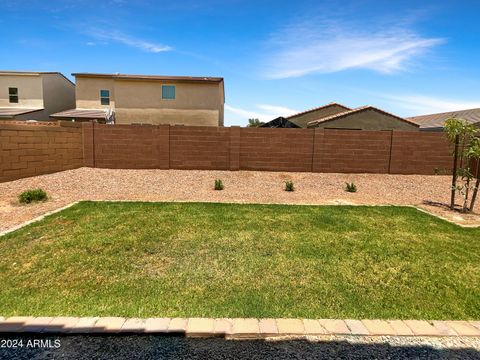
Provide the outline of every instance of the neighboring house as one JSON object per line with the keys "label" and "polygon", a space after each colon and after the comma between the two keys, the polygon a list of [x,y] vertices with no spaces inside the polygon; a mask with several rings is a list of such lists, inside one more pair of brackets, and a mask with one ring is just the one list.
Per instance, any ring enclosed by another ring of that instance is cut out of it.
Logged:
{"label": "neighboring house", "polygon": [[75,85],[63,75],[58,72],[32,72],[10,71],[0,71],[0,119],[29,120],[49,120],[49,116],[53,113],[71,108],[75,103]]}
{"label": "neighboring house", "polygon": [[414,131],[419,131],[419,125],[411,121],[387,112],[372,106],[364,106],[339,113],[306,123],[308,128],[342,129],[365,130],[391,130]]}
{"label": "neighboring house", "polygon": [[323,118],[340,113],[351,109],[341,104],[332,102],[323,106],[304,111],[287,117],[286,118],[289,122],[294,123],[298,127],[302,128],[306,128],[309,122]]}
{"label": "neighboring house", "polygon": [[337,103],[331,103],[326,105],[299,113],[285,118],[281,117],[268,122],[260,127],[287,128],[315,128],[338,129],[367,130],[394,130],[415,131],[419,131],[419,125],[407,119],[395,115],[371,106],[366,106],[352,109]]}
{"label": "neighboring house", "polygon": [[474,124],[478,127],[480,127],[480,107],[475,109],[462,110],[456,111],[431,114],[412,117],[407,118],[408,120],[418,124],[421,131],[443,131],[444,124],[447,119],[452,118],[458,118],[466,120],[469,124]]}
{"label": "neighboring house", "polygon": [[211,77],[163,76],[113,74],[74,73],[76,80],[76,108],[51,115],[55,119],[95,120],[104,120],[106,110],[113,109],[115,113],[115,123],[120,124],[163,124],[223,126],[224,118],[224,83],[223,78]]}

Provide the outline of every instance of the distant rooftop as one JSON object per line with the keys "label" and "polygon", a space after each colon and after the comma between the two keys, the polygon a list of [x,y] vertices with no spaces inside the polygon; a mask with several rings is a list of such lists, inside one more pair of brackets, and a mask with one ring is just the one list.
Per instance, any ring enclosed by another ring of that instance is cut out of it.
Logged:
{"label": "distant rooftop", "polygon": [[391,116],[400,120],[404,122],[409,123],[413,125],[418,126],[419,125],[412,121],[398,116],[378,108],[370,105],[359,107],[354,109],[350,109],[343,112],[339,113],[316,120],[310,122],[306,125],[309,127],[322,123],[338,119],[355,113],[362,112],[367,110],[371,110]]}
{"label": "distant rooftop", "polygon": [[407,118],[407,119],[420,125],[420,128],[442,128],[446,120],[450,118],[458,118],[463,119],[472,124],[480,123],[480,108],[476,108],[474,109],[460,110],[456,111],[431,114],[416,116]]}
{"label": "distant rooftop", "polygon": [[314,108],[309,109],[286,117],[287,119],[291,119],[308,113],[335,106],[343,108],[346,110],[348,110],[352,109],[341,104],[335,102],[331,102],[331,103]]}
{"label": "distant rooftop", "polygon": [[60,72],[47,72],[29,71],[14,71],[4,70],[0,70],[0,75],[11,75],[9,74],[16,75],[14,74],[23,75],[32,75],[51,74],[57,74],[64,75]]}
{"label": "distant rooftop", "polygon": [[78,77],[84,77],[107,78],[117,79],[134,80],[161,80],[170,81],[193,82],[205,82],[218,83],[223,81],[223,77],[204,77],[182,76],[174,76],[152,75],[143,75],[123,74],[115,73],[117,74],[94,73],[72,73],[73,76]]}

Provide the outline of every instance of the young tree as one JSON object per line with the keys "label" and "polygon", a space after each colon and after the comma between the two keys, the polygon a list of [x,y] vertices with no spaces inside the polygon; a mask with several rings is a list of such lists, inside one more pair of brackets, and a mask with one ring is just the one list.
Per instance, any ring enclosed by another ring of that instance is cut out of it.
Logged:
{"label": "young tree", "polygon": [[[480,134],[478,130],[474,125],[470,124],[464,120],[455,118],[450,118],[445,123],[444,131],[446,131],[448,138],[454,145],[454,162],[452,171],[451,208],[454,209],[455,205],[455,195],[457,192],[463,197],[462,212],[473,211],[474,205],[476,200],[478,189],[480,185],[479,173],[480,159],[480,140],[478,137]],[[472,167],[476,162],[476,167],[475,176],[472,172]],[[469,206],[470,193],[473,192]],[[476,178],[474,185],[471,182]]]}
{"label": "young tree", "polygon": [[264,124],[264,122],[262,122],[257,118],[250,118],[249,120],[248,118],[248,123],[247,127],[258,127]]}

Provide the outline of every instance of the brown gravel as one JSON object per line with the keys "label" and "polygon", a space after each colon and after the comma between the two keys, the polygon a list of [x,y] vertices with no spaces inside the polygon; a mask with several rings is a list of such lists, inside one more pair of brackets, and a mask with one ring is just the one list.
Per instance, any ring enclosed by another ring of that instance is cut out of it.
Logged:
{"label": "brown gravel", "polygon": [[[133,200],[156,201],[197,201],[257,203],[306,204],[366,204],[415,205],[461,224],[470,225],[480,225],[480,214],[465,215],[447,210],[442,207],[421,204],[426,201],[445,203],[449,202],[450,176],[393,175],[379,174],[338,174],[235,171],[161,170],[121,170],[81,168],[67,171],[8,182],[0,183],[0,232],[38,216],[78,200]],[[19,205],[17,201],[18,194],[27,189],[40,187],[45,189],[51,198],[47,202],[28,205]],[[345,182],[354,182],[358,188],[358,193],[347,193],[344,189]],[[213,181],[218,178],[223,180],[225,187],[224,191],[213,191]],[[294,181],[295,192],[283,191],[285,180]]]}

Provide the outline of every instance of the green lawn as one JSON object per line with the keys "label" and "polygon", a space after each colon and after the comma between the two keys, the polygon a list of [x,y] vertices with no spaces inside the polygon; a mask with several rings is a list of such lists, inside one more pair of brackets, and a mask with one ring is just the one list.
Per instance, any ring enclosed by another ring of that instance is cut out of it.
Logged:
{"label": "green lawn", "polygon": [[141,203],[83,202],[43,220],[0,238],[0,315],[55,315],[148,317],[152,316],[185,317],[204,316],[215,317],[387,318],[464,319],[480,319],[480,229],[464,229],[407,207],[243,205],[203,203]]}

